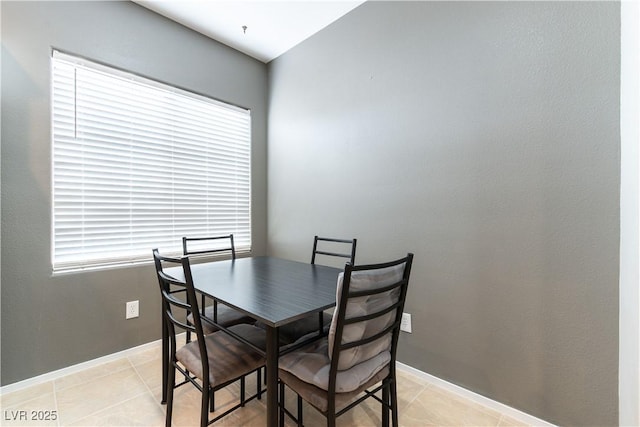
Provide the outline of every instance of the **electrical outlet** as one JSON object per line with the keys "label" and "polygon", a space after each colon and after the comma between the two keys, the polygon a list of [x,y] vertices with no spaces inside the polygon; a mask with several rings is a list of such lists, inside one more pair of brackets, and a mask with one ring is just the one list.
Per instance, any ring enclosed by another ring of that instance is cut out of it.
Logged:
{"label": "electrical outlet", "polygon": [[136,318],[139,317],[139,301],[137,300],[135,301],[130,301],[126,303],[126,319]]}
{"label": "electrical outlet", "polygon": [[407,313],[403,313],[401,321],[400,329],[405,332],[412,333],[411,318],[411,314]]}

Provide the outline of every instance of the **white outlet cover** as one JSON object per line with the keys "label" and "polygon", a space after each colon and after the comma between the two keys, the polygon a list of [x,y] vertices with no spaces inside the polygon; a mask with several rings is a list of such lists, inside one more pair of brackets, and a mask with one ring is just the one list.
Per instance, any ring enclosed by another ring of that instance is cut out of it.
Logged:
{"label": "white outlet cover", "polygon": [[139,317],[139,301],[137,300],[135,301],[130,301],[126,303],[126,319],[136,318]]}
{"label": "white outlet cover", "polygon": [[407,313],[403,313],[401,321],[400,329],[405,332],[412,333],[411,316],[411,314]]}

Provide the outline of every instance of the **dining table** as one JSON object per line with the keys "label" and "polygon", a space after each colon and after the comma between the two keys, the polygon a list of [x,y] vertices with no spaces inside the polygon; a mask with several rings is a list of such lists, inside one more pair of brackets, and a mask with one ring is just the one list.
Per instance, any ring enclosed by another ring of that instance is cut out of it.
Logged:
{"label": "dining table", "polygon": [[[265,327],[266,339],[266,377],[267,413],[266,426],[273,427],[278,426],[278,360],[280,353],[278,334],[280,327],[305,317],[332,307],[336,305],[336,285],[338,276],[342,269],[266,256],[257,256],[191,264],[191,271],[195,289],[202,294],[239,311],[262,323]],[[166,329],[163,325],[163,403],[166,399],[168,355],[168,341]],[[173,267],[164,271],[177,279],[183,278],[182,267]]]}

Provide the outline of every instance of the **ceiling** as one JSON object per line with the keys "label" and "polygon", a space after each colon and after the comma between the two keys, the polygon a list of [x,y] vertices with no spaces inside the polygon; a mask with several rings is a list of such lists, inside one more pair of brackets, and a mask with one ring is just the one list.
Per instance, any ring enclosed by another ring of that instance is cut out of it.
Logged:
{"label": "ceiling", "polygon": [[366,0],[291,0],[285,1],[263,0],[132,0],[137,3],[168,18],[259,60],[266,63],[277,57],[363,3]]}

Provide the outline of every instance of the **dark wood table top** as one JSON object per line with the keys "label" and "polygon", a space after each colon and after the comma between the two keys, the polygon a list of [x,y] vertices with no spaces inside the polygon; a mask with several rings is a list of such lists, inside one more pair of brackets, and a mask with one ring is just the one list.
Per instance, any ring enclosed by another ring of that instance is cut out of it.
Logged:
{"label": "dark wood table top", "polygon": [[[272,257],[253,257],[196,264],[192,262],[191,267],[195,289],[200,292],[216,299],[272,327],[277,327],[322,310],[335,306],[336,300],[336,285],[338,274],[343,270],[336,268],[293,261]],[[178,278],[182,278],[181,268],[166,269],[166,273]]]}

